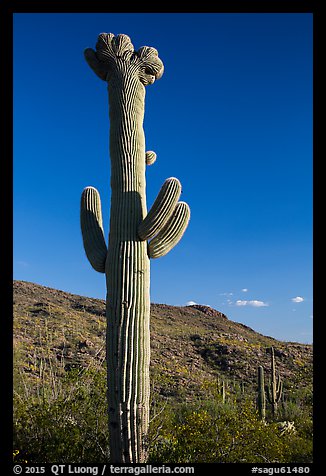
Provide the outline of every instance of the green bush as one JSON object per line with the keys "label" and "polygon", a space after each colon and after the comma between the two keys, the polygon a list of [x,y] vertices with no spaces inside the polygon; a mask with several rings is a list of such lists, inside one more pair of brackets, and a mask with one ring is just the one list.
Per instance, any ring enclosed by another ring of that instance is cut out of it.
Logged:
{"label": "green bush", "polygon": [[201,463],[218,462],[222,463],[231,462],[262,463],[271,462],[310,462],[312,458],[312,444],[311,440],[303,438],[298,432],[281,434],[278,423],[264,423],[260,420],[255,405],[247,400],[237,405],[231,405],[219,403],[212,406],[212,402],[202,403],[200,407],[194,404],[182,405],[177,409],[173,407],[166,408],[162,415],[161,422],[156,422],[156,428],[152,428],[152,439],[150,455],[150,461],[154,463]]}
{"label": "green bush", "polygon": [[[150,424],[149,445],[149,462],[158,464],[169,463],[217,463],[234,462],[257,463],[306,463],[312,461],[312,422],[311,407],[302,402],[299,407],[295,404],[298,400],[290,400],[281,407],[278,419],[293,421],[295,430],[281,433],[279,423],[270,419],[265,423],[260,420],[252,395],[245,395],[237,401],[230,394],[224,404],[219,394],[208,392],[206,399],[193,400],[188,403],[178,403],[171,398],[165,400],[153,391],[152,396],[152,419]],[[22,374],[16,375],[15,382],[14,413],[14,461],[33,463],[95,463],[108,462],[108,436],[106,390],[106,372],[104,366],[95,366],[85,369],[73,369],[65,373],[64,377],[50,379],[42,385],[27,388]]]}
{"label": "green bush", "polygon": [[43,388],[41,394],[27,399],[19,395],[15,395],[14,408],[14,449],[15,461],[24,459],[29,462],[49,462],[76,463],[86,462],[93,463],[107,461],[107,448],[108,444],[107,427],[106,396],[106,378],[105,371],[100,372],[96,369],[89,369],[82,372],[75,369],[67,373],[62,384],[62,388],[57,396],[49,398],[52,393],[48,387]]}

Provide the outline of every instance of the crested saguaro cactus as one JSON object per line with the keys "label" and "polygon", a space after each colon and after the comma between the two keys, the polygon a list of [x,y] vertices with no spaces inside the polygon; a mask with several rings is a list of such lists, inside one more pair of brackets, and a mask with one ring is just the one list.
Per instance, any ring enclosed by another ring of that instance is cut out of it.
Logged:
{"label": "crested saguaro cactus", "polygon": [[276,375],[275,360],[274,349],[275,348],[271,347],[271,374],[270,385],[266,387],[267,391],[267,397],[270,404],[271,404],[273,417],[275,417],[277,413],[277,407],[282,395],[282,389],[283,385],[282,381],[280,377]]}
{"label": "crested saguaro cactus", "polygon": [[170,178],[165,181],[151,209],[147,214],[145,187],[145,167],[155,162],[156,155],[153,151],[146,152],[143,127],[145,96],[145,87],[161,77],[164,67],[155,48],[145,46],[136,51],[127,35],[116,35],[103,33],[98,36],[96,51],[88,47],[84,53],[89,65],[99,78],[108,82],[110,130],[109,136],[111,167],[111,202],[108,247],[104,237],[99,193],[92,187],[85,187],[81,199],[81,224],[84,247],[88,259],[95,270],[106,274],[107,292],[107,358],[110,458],[113,463],[145,463],[147,456],[147,436],[149,420],[150,308],[150,258],[157,258],[165,255],[179,242],[187,226],[190,216],[189,205],[179,200],[182,186],[177,178]]}

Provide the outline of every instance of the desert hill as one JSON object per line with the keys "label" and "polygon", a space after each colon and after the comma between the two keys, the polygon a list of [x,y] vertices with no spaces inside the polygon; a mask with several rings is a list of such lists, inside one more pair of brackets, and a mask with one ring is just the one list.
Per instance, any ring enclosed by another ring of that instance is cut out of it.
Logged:
{"label": "desert hill", "polygon": [[[242,324],[233,321],[223,314],[207,306],[198,305],[179,307],[162,304],[151,304],[151,364],[152,384],[156,391],[165,398],[188,399],[205,391],[205,385],[218,377],[244,385],[253,390],[256,386],[257,370],[258,365],[264,365],[267,379],[270,367],[270,347],[274,347],[277,369],[287,387],[312,385],[312,346],[298,343],[279,341],[269,336],[265,336]],[[13,285],[14,331],[14,353],[15,367],[37,386],[46,369],[51,369],[59,377],[64,375],[73,368],[85,368],[95,362],[101,365],[105,363],[105,301],[73,294],[24,281],[15,281]]]}

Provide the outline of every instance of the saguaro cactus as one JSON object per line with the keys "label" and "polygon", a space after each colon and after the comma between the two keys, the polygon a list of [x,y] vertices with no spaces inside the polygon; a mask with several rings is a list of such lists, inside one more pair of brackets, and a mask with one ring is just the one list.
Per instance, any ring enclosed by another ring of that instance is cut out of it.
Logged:
{"label": "saguaro cactus", "polygon": [[283,385],[280,377],[276,375],[275,360],[274,349],[275,348],[271,347],[271,374],[270,385],[266,387],[268,400],[272,407],[272,413],[274,418],[277,413],[277,407],[282,395],[282,387]]}
{"label": "saguaro cactus", "polygon": [[226,399],[226,391],[227,385],[225,381],[226,380],[220,379],[218,376],[217,381],[217,391],[220,396],[221,396],[222,402],[223,403],[225,403]]}
{"label": "saguaro cactus", "polygon": [[265,396],[264,375],[264,370],[262,366],[258,366],[258,390],[257,405],[260,417],[262,421],[264,421],[266,416],[266,400]]}
{"label": "saguaro cactus", "polygon": [[107,354],[110,461],[116,463],[145,463],[147,456],[147,446],[146,439],[149,421],[150,307],[150,258],[162,257],[173,248],[181,238],[187,226],[190,216],[189,205],[179,200],[182,184],[175,178],[170,178],[165,181],[151,209],[147,215],[145,188],[145,168],[156,160],[156,155],[153,151],[145,152],[145,140],[143,128],[145,93],[145,86],[151,84],[163,75],[163,65],[155,48],[144,46],[135,52],[129,36],[121,34],[116,36],[111,33],[101,33],[98,38],[96,51],[88,47],[84,53],[89,66],[100,78],[108,83],[110,128],[111,190],[110,227],[107,248],[104,236],[99,193],[92,187],[85,187],[81,199],[81,224],[84,247],[89,261],[95,270],[106,274],[107,292]]}

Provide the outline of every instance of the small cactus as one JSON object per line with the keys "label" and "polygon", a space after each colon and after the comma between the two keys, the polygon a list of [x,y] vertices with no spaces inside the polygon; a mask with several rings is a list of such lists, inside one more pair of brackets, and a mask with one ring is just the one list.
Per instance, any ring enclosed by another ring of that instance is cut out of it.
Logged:
{"label": "small cactus", "polygon": [[271,347],[271,374],[270,385],[266,387],[268,400],[272,407],[272,414],[274,418],[277,414],[278,404],[281,398],[282,394],[283,385],[282,381],[280,377],[276,375],[275,360],[274,349],[275,348]]}

